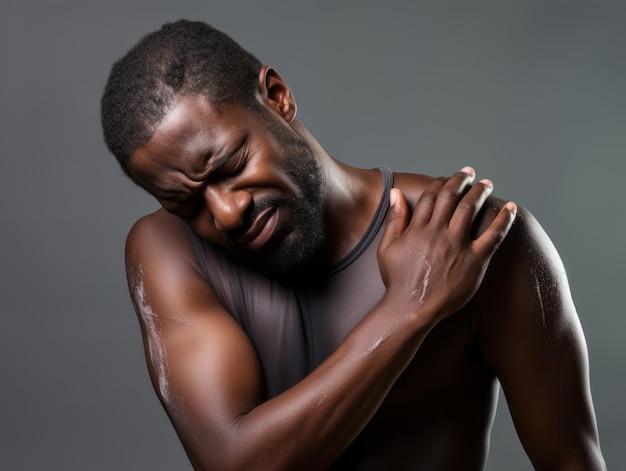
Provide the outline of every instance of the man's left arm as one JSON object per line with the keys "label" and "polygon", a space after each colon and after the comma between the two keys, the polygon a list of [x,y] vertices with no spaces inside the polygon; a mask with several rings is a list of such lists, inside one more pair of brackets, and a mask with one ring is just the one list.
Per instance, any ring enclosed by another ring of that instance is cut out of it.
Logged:
{"label": "man's left arm", "polygon": [[565,271],[559,256],[551,241],[530,213],[521,207],[515,225],[497,253],[473,304],[479,314],[481,343],[483,354],[500,381],[520,439],[535,469],[582,470],[605,469],[600,447],[589,382],[587,350],[582,330],[571,295]]}

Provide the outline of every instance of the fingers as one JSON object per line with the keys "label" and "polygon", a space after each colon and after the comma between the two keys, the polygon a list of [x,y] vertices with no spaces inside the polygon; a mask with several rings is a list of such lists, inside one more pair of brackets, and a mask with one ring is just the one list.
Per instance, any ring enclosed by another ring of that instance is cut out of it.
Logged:
{"label": "fingers", "polygon": [[485,179],[473,185],[459,201],[452,215],[448,225],[451,231],[465,236],[469,236],[472,225],[484,203],[493,190],[493,183],[489,180]]}
{"label": "fingers", "polygon": [[394,187],[390,192],[390,210],[389,210],[387,223],[379,246],[379,250],[384,251],[389,245],[392,242],[402,234],[408,225],[409,217],[409,208],[403,193]]}
{"label": "fingers", "polygon": [[501,208],[496,217],[482,235],[476,239],[473,243],[474,248],[476,252],[484,256],[489,257],[493,255],[510,230],[517,213],[517,206],[513,202],[508,202]]}
{"label": "fingers", "polygon": [[413,219],[416,224],[426,224],[430,222],[440,226],[447,226],[456,209],[458,203],[471,184],[475,176],[475,171],[470,167],[466,167],[449,178],[439,178],[430,183],[420,197],[416,206]]}
{"label": "fingers", "polygon": [[448,180],[448,178],[440,177],[432,181],[421,194],[418,200],[413,213],[412,222],[414,224],[424,225],[430,222],[435,204],[437,199],[438,193]]}
{"label": "fingers", "polygon": [[448,178],[441,177],[433,180],[421,194],[412,215],[402,192],[395,188],[390,191],[390,211],[379,249],[383,251],[395,240],[403,234],[409,225],[415,228],[429,226],[438,230],[449,230],[454,236],[465,240],[481,255],[490,257],[508,233],[516,216],[517,208],[514,203],[507,203],[499,211],[497,216],[479,238],[474,241],[469,240],[472,226],[485,202],[493,190],[492,181],[485,179],[472,185],[476,172],[470,167],[465,167],[460,171]]}

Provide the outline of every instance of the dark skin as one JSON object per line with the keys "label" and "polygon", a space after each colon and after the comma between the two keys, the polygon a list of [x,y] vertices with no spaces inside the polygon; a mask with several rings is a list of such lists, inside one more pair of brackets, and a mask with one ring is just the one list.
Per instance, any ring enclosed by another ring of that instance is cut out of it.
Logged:
{"label": "dark skin", "polygon": [[[281,141],[257,114],[234,104],[217,111],[205,98],[181,95],[147,144],[131,154],[131,176],[159,200],[164,208],[139,220],[129,234],[126,254],[130,289],[141,323],[149,369],[156,390],[183,443],[195,469],[325,469],[334,465],[339,469],[480,469],[484,461],[498,378],[504,390],[523,445],[536,469],[603,469],[588,379],[586,348],[561,262],[549,239],[527,211],[489,196],[492,186],[486,179],[474,184],[474,171],[468,167],[448,178],[435,179],[421,175],[396,174],[390,211],[378,252],[380,272],[387,289],[382,298],[326,360],[299,383],[270,400],[265,397],[262,370],[250,340],[217,299],[207,282],[177,216],[182,217],[200,236],[218,245],[243,223],[246,208],[258,198],[276,193],[298,198],[299,188],[284,170],[291,163]],[[382,185],[378,171],[352,168],[331,158],[295,117],[296,106],[289,87],[271,67],[260,70],[258,101],[285,130],[304,139],[318,161],[327,187],[323,209],[328,232],[318,255],[330,265],[344,257],[361,238],[381,197]],[[277,227],[289,228],[285,241],[297,234],[288,210],[281,208],[257,221],[241,244],[251,252],[262,249]],[[240,157],[242,139],[245,143],[246,158]]]}

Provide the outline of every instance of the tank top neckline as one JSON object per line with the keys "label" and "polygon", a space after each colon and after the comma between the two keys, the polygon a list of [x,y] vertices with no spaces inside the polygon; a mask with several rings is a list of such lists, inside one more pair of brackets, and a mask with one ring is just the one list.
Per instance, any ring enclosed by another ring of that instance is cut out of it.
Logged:
{"label": "tank top neckline", "polygon": [[372,242],[378,233],[388,212],[389,206],[389,193],[393,185],[393,173],[388,167],[376,167],[381,172],[383,180],[383,190],[381,198],[373,218],[363,236],[359,242],[355,246],[344,258],[329,268],[328,274],[333,275],[343,270],[359,258]]}

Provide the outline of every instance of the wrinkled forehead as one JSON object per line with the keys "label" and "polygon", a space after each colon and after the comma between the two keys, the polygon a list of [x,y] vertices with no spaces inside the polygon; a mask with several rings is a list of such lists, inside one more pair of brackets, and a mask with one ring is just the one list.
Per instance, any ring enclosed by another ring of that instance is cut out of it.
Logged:
{"label": "wrinkled forehead", "polygon": [[179,97],[146,144],[134,151],[129,158],[129,168],[132,176],[139,184],[151,192],[150,184],[169,185],[171,178],[170,174],[178,172],[183,169],[199,172],[206,168],[207,162],[214,155],[225,152],[242,140],[241,136],[248,132],[252,119],[250,111],[238,105],[213,106],[205,97],[198,95]]}
{"label": "wrinkled forehead", "polygon": [[226,139],[230,133],[235,132],[242,126],[241,108],[237,105],[223,105],[217,106],[201,95],[180,96],[159,124],[147,144],[155,150],[162,149],[169,153],[175,152],[183,154],[193,151],[196,147],[201,146],[219,145]]}

